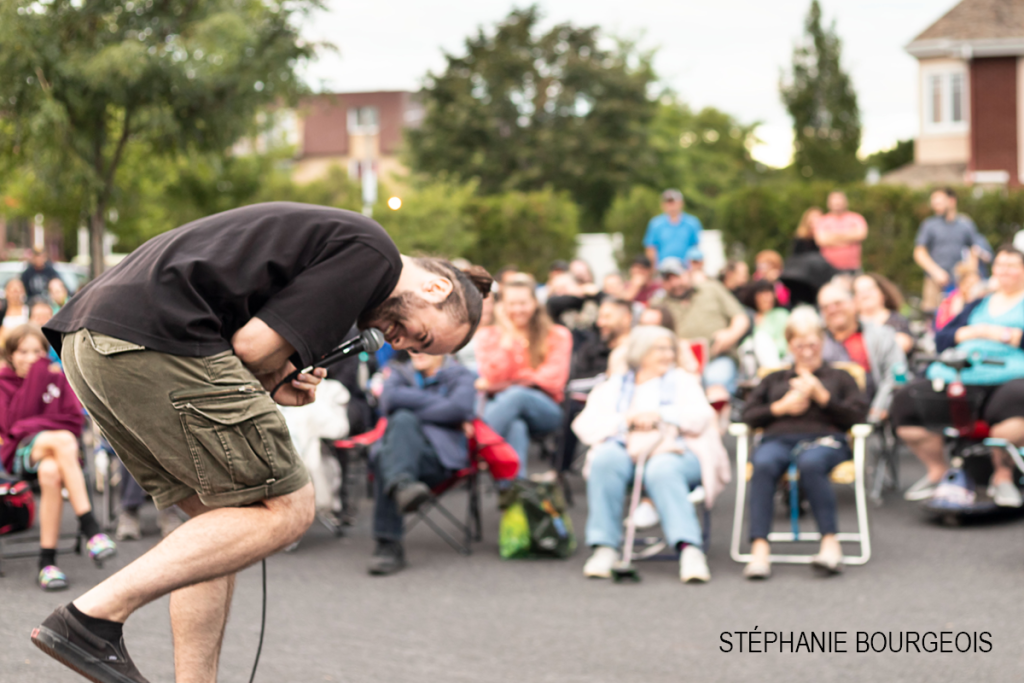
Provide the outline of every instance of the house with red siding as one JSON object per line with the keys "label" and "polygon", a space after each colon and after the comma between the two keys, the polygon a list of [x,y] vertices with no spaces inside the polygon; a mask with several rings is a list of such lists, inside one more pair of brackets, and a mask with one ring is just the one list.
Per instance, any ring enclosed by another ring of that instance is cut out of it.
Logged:
{"label": "house with red siding", "polygon": [[948,184],[975,184],[989,186],[1020,186],[1024,172],[1024,0],[963,0],[909,43],[905,49],[918,60],[919,134],[915,141],[915,162],[885,175],[882,181],[917,186]]}

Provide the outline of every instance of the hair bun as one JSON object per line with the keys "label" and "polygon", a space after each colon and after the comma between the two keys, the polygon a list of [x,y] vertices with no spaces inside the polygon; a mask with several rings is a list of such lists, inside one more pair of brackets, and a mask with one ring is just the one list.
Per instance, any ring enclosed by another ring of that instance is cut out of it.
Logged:
{"label": "hair bun", "polygon": [[485,298],[490,294],[494,280],[486,269],[478,265],[471,265],[461,270]]}

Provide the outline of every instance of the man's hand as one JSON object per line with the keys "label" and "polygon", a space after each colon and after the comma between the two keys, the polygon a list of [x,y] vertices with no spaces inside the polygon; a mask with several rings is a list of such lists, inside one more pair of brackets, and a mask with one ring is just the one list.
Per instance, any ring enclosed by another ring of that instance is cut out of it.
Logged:
{"label": "man's hand", "polygon": [[777,416],[782,416],[786,415],[799,416],[806,412],[810,405],[810,400],[807,395],[796,389],[790,389],[783,397],[771,405],[771,412]]}
{"label": "man's hand", "polygon": [[949,274],[943,269],[938,267],[928,274],[940,289],[946,287],[949,283]]}
{"label": "man's hand", "polygon": [[[273,397],[276,403],[285,406],[303,406],[314,402],[317,385],[326,377],[327,371],[323,368],[316,368],[309,374],[299,374],[294,380],[281,386]],[[275,372],[256,376],[268,392],[273,390],[281,380],[296,369],[289,361],[279,370]]]}

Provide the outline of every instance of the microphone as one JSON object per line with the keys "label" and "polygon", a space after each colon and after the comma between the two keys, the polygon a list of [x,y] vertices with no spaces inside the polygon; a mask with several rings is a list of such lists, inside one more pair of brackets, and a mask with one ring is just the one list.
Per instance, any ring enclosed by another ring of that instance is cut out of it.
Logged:
{"label": "microphone", "polygon": [[295,370],[277,384],[270,393],[271,399],[283,385],[293,380],[300,374],[307,374],[317,367],[326,367],[361,352],[374,353],[382,347],[385,341],[383,333],[374,327],[362,331],[358,337],[347,341],[338,346],[313,364],[300,370]]}

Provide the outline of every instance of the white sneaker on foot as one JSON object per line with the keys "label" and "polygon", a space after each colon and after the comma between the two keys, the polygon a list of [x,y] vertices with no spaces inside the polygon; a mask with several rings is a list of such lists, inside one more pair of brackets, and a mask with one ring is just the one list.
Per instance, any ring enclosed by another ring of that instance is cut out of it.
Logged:
{"label": "white sneaker on foot", "polygon": [[585,564],[583,571],[585,577],[592,578],[611,578],[612,574],[612,568],[619,560],[620,555],[616,549],[605,546],[597,546],[591,556]]}
{"label": "white sneaker on foot", "polygon": [[909,487],[904,494],[904,499],[908,501],[920,501],[927,500],[933,497],[936,489],[941,480],[933,482],[926,475]]}
{"label": "white sneaker on foot", "polygon": [[686,545],[681,553],[680,562],[680,580],[685,583],[692,582],[709,582],[711,577],[705,555],[701,549],[692,545]]}
{"label": "white sneaker on foot", "polygon": [[989,487],[988,493],[997,506],[1003,507],[1018,508],[1024,506],[1024,497],[1019,489],[1011,482],[1005,482]]}
{"label": "white sneaker on foot", "polygon": [[640,529],[644,529],[656,526],[660,522],[660,518],[656,509],[650,501],[644,499],[639,503],[634,511],[633,518],[636,528]]}

